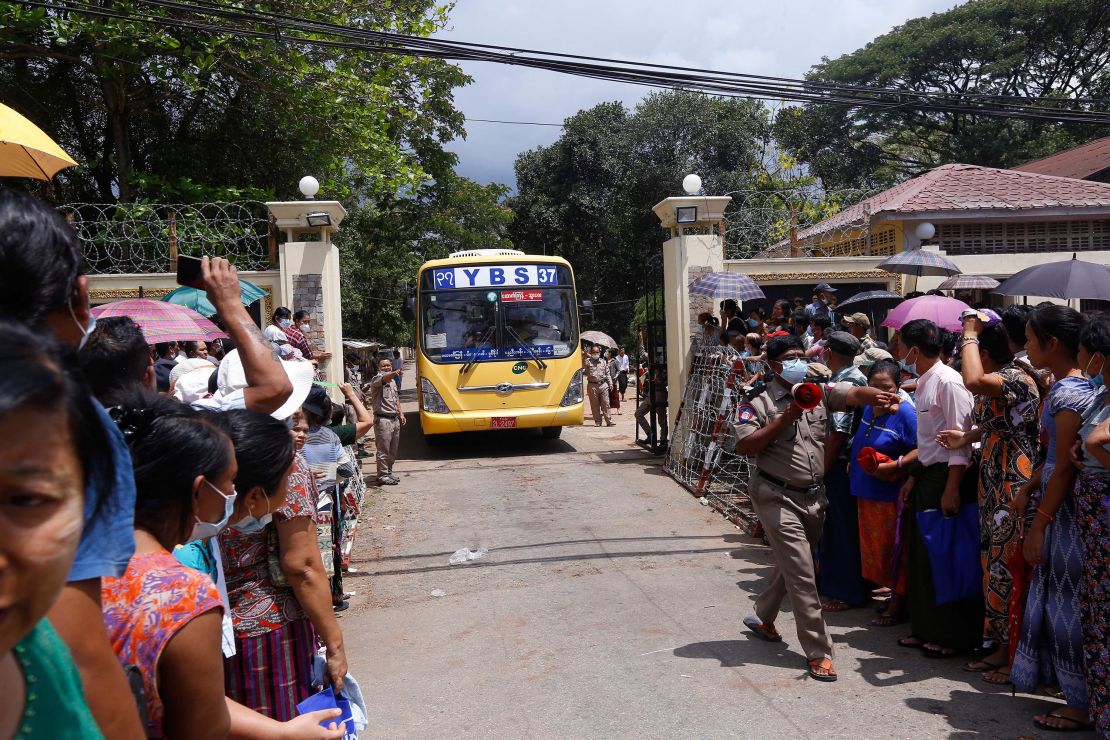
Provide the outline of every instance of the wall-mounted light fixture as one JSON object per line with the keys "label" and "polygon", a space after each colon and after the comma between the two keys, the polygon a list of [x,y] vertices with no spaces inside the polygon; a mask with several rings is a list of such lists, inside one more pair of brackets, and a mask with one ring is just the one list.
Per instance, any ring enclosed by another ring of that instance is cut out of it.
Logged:
{"label": "wall-mounted light fixture", "polygon": [[675,218],[677,224],[686,224],[695,223],[697,220],[697,206],[680,206],[675,208]]}
{"label": "wall-mounted light fixture", "polygon": [[313,227],[324,227],[332,225],[331,215],[326,212],[314,212],[306,214],[305,218],[308,226]]}

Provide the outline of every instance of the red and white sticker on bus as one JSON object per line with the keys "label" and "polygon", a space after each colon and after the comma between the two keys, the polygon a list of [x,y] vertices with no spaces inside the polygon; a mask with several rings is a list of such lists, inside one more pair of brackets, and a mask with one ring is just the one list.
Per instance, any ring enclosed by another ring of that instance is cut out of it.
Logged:
{"label": "red and white sticker on bus", "polygon": [[543,291],[539,290],[515,290],[513,291],[501,291],[501,298],[502,302],[538,302],[543,300]]}

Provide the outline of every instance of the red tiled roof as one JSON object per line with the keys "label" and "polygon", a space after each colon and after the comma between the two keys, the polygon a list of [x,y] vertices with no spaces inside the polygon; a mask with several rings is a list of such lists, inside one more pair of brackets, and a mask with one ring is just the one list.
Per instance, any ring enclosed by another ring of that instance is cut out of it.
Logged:
{"label": "red tiled roof", "polygon": [[989,210],[1032,211],[1051,208],[1110,207],[1110,184],[1017,171],[962,164],[947,164],[891,188],[856,204],[800,232],[797,238],[802,239],[855,223],[863,224],[870,217],[884,213],[911,215],[924,212]]}
{"label": "red tiled roof", "polygon": [[1040,174],[1084,179],[1110,168],[1110,136],[1043,158],[1037,159],[1014,168],[1015,170]]}

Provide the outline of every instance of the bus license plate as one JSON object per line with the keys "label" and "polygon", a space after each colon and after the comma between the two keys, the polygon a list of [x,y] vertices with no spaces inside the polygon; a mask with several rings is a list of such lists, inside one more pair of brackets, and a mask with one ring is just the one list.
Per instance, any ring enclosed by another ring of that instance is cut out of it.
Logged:
{"label": "bus license plate", "polygon": [[517,420],[516,417],[491,417],[491,429],[506,429],[515,428]]}

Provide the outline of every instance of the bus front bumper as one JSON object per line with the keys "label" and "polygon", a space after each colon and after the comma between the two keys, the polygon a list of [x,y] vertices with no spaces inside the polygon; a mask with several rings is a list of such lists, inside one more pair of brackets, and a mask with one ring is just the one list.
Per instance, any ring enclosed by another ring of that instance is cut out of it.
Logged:
{"label": "bus front bumper", "polygon": [[[439,414],[421,411],[420,416],[423,433],[427,435],[463,432],[482,431],[499,428],[534,428],[579,425],[583,424],[584,404],[580,403],[565,407],[543,407],[497,410],[480,410]],[[516,420],[512,427],[498,426],[501,420],[510,419]]]}

